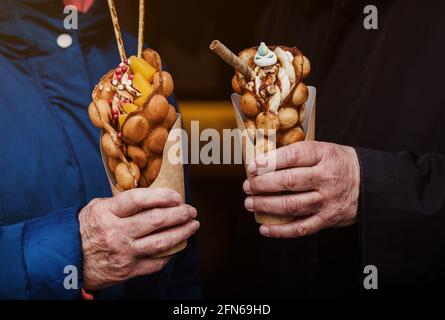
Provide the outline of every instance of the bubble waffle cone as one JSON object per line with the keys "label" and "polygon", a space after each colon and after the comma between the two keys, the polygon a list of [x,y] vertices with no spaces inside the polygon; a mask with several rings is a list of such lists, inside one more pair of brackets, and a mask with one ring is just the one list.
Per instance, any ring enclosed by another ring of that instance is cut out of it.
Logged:
{"label": "bubble waffle cone", "polygon": [[[254,158],[255,148],[254,143],[249,137],[248,139],[247,129],[245,125],[245,120],[246,118],[241,111],[240,103],[241,97],[239,94],[234,93],[232,96],[232,103],[237,126],[241,133],[241,137],[240,137],[244,162],[246,170],[246,175],[248,175],[247,166],[250,160]],[[316,101],[316,87],[308,87],[309,91],[308,99],[306,103],[306,115],[305,119],[301,124],[303,129],[306,134],[304,141],[313,141],[315,137]],[[255,219],[258,224],[286,224],[296,219],[291,217],[275,215],[264,213],[255,213]]]}
{"label": "bubble waffle cone", "polygon": [[[214,39],[209,48],[228,64],[235,69],[235,74],[232,79],[232,88],[236,93],[232,95],[232,100],[238,129],[240,130],[240,140],[247,174],[247,164],[252,162],[256,154],[263,153],[304,140],[314,140],[315,132],[315,88],[306,86],[303,81],[310,74],[310,62],[297,47],[277,46],[267,46],[263,41],[259,46],[246,49],[240,52],[237,56],[219,41]],[[294,220],[295,218],[261,213],[255,213],[256,221],[262,224],[284,224]]]}
{"label": "bubble waffle cone", "polygon": [[[169,103],[166,98],[173,93],[173,81],[170,75],[161,69],[162,64],[159,55],[155,50],[145,49],[142,53],[142,57],[131,57],[123,62],[115,69],[107,73],[99,82],[94,89],[92,95],[92,102],[89,108],[90,119],[94,125],[102,129],[101,134],[100,151],[113,196],[130,189],[141,187],[150,188],[167,188],[177,191],[184,198],[183,143],[181,117]],[[162,257],[167,256],[183,250],[187,245],[186,240],[175,247],[155,257]]]}

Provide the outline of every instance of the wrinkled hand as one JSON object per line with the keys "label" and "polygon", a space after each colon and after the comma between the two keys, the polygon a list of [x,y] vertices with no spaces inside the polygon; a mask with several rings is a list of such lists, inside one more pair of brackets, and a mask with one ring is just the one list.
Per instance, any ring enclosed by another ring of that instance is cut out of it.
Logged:
{"label": "wrinkled hand", "polygon": [[173,191],[165,189],[150,189],[140,188],[124,192],[112,198],[92,200],[79,214],[80,229],[84,258],[84,286],[86,290],[95,290],[119,283],[134,277],[158,272],[165,266],[170,258],[149,258],[152,256],[164,252],[187,239],[196,232],[200,224],[195,220],[197,213],[193,207],[184,204],[179,194]]}
{"label": "wrinkled hand", "polygon": [[[264,156],[257,157],[256,161],[248,166],[249,173],[253,175],[244,182],[243,189],[249,195],[245,201],[245,206],[248,211],[281,215],[294,216],[297,220],[283,225],[261,225],[260,232],[263,236],[282,238],[295,238],[315,233],[325,228],[347,226],[354,224],[356,220],[359,194],[360,174],[359,164],[356,152],[353,148],[329,143],[315,142],[299,142],[273,151]],[[259,168],[266,167],[271,164],[275,164],[276,171],[258,175]]]}

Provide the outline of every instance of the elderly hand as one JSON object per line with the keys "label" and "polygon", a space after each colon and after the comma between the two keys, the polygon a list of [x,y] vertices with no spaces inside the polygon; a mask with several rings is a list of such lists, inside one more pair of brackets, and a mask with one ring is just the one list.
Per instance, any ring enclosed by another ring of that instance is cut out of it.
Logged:
{"label": "elderly hand", "polygon": [[179,194],[171,190],[138,188],[124,192],[112,198],[92,200],[79,214],[80,229],[84,258],[84,286],[86,290],[96,290],[137,276],[150,274],[161,270],[169,260],[169,258],[149,258],[155,255],[164,252],[187,239],[196,232],[199,227],[199,223],[193,219],[197,216],[196,209],[183,203]]}
{"label": "elderly hand", "polygon": [[[359,164],[356,152],[353,148],[329,143],[315,142],[300,142],[275,150],[259,157],[247,167],[252,176],[244,182],[243,188],[248,196],[245,201],[245,206],[248,211],[291,216],[297,218],[293,222],[282,225],[261,225],[260,230],[261,234],[268,237],[285,238],[295,238],[315,233],[325,228],[347,226],[354,224],[356,220],[359,194],[360,174]],[[258,169],[272,164],[276,171],[258,175]]]}

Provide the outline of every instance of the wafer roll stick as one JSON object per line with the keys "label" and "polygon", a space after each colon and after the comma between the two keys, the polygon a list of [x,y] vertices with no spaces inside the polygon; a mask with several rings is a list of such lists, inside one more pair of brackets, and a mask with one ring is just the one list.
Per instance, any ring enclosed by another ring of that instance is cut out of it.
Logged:
{"label": "wafer roll stick", "polygon": [[121,32],[116,9],[115,5],[114,0],[108,0],[108,4],[112,21],[113,26],[120,56],[121,57],[121,61],[123,61],[127,59],[125,50],[124,46]]}
{"label": "wafer roll stick", "polygon": [[142,55],[144,40],[144,35],[145,15],[145,0],[140,0],[139,3],[139,15],[138,34],[138,43],[137,56],[139,57],[143,56]]}
{"label": "wafer roll stick", "polygon": [[218,40],[214,40],[210,45],[210,49],[220,56],[225,62],[231,66],[237,71],[241,73],[244,77],[250,81],[254,79],[254,71],[245,63],[237,56]]}

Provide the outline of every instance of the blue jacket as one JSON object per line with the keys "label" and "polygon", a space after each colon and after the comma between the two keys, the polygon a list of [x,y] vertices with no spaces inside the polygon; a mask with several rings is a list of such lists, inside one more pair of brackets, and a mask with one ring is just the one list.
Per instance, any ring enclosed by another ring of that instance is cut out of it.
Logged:
{"label": "blue jacket", "polygon": [[[93,198],[111,196],[99,153],[99,130],[91,126],[86,109],[91,100],[91,91],[101,76],[120,62],[105,1],[97,1],[87,14],[79,13],[79,30],[65,30],[63,26],[63,0],[0,0],[0,174],[0,298],[15,299],[79,299],[82,285],[82,254],[77,215],[80,209]],[[142,277],[96,293],[97,298],[199,298],[194,251],[191,247],[173,259],[163,271],[155,275]],[[79,290],[66,290],[63,285],[65,266],[74,265],[78,270]],[[57,45],[57,37],[64,33],[69,33],[74,41],[65,50]],[[136,52],[136,41],[131,35],[124,34],[126,48],[129,53]]]}

